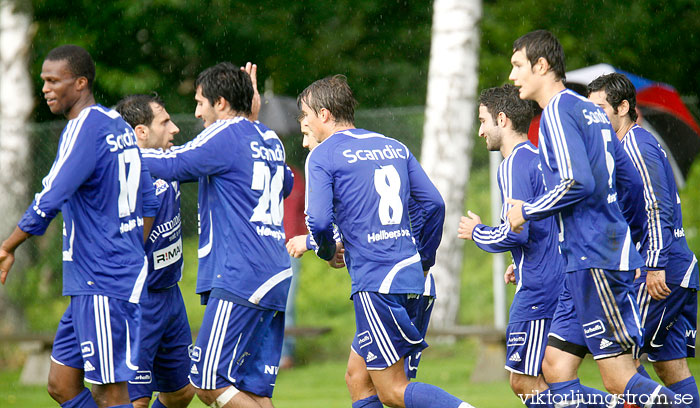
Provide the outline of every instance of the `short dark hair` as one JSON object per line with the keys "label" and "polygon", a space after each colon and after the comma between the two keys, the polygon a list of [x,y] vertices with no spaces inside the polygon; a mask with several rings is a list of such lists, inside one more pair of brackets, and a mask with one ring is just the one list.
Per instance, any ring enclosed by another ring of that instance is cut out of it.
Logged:
{"label": "short dark hair", "polygon": [[547,61],[557,80],[565,80],[565,57],[563,49],[560,43],[557,39],[551,32],[544,30],[537,30],[526,34],[517,39],[513,45],[513,52],[525,49],[525,53],[532,66],[536,64],[539,58],[543,58]]}
{"label": "short dark hair", "polygon": [[510,119],[513,125],[513,129],[518,133],[527,134],[534,114],[534,109],[532,101],[520,99],[518,88],[510,84],[506,84],[501,87],[488,88],[482,91],[479,98],[479,103],[485,106],[494,120],[501,111]]}
{"label": "short dark hair", "polygon": [[333,116],[336,122],[354,124],[354,115],[357,102],[354,97],[352,91],[347,82],[347,78],[343,75],[338,74],[315,81],[300,93],[297,99],[297,106],[301,110],[302,101],[304,103],[317,114],[324,108],[328,110]]}
{"label": "short dark hair", "polygon": [[600,76],[591,82],[587,87],[587,95],[601,90],[606,93],[606,99],[613,109],[615,113],[618,113],[618,108],[622,101],[627,100],[629,104],[629,116],[632,121],[636,122],[638,116],[636,110],[636,91],[634,86],[630,80],[624,74],[618,73],[612,73]]}
{"label": "short dark hair", "polygon": [[85,77],[88,82],[88,89],[91,90],[95,79],[95,64],[89,53],[82,47],[75,45],[62,45],[51,50],[45,57],[45,61],[59,61],[66,60],[71,73],[77,77]]}
{"label": "short dark hair", "polygon": [[150,104],[155,103],[163,107],[164,107],[163,101],[161,99],[156,93],[150,95],[140,94],[129,95],[118,102],[115,109],[123,118],[130,125],[134,128],[139,125],[151,126],[154,117],[154,113]]}
{"label": "short dark hair", "polygon": [[251,79],[248,73],[233,64],[229,62],[223,62],[206,69],[200,73],[195,82],[195,89],[201,86],[202,90],[202,94],[213,106],[220,97],[224,98],[235,112],[251,115],[252,100],[254,92]]}

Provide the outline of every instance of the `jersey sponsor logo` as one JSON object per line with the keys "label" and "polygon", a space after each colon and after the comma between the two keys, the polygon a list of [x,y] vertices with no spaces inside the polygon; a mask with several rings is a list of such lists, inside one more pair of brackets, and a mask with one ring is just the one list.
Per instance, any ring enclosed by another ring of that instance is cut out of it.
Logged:
{"label": "jersey sponsor logo", "polygon": [[377,359],[377,356],[370,351],[369,350],[366,358],[366,362],[368,363]]}
{"label": "jersey sponsor logo", "polygon": [[271,237],[278,240],[284,240],[285,238],[285,234],[283,231],[279,231],[271,228],[267,226],[256,226],[256,231],[259,236],[264,237]]}
{"label": "jersey sponsor logo", "polygon": [[595,321],[590,322],[583,325],[584,334],[586,338],[589,338],[605,333],[605,327],[600,319]]}
{"label": "jersey sponsor logo", "polygon": [[153,251],[154,270],[158,270],[166,267],[176,262],[181,259],[182,255],[182,242],[181,237],[178,241],[167,247],[157,251]]}
{"label": "jersey sponsor logo", "polygon": [[612,342],[607,339],[603,338],[600,343],[599,348],[601,350],[606,348],[613,344]]}
{"label": "jersey sponsor logo", "polygon": [[263,159],[267,161],[272,161],[283,162],[285,158],[284,152],[279,144],[276,145],[275,149],[271,149],[261,145],[256,141],[251,141],[250,146],[252,153],[251,157],[254,159]]}
{"label": "jersey sponsor logo", "polygon": [[271,375],[277,375],[278,373],[279,368],[280,367],[276,366],[265,365],[264,372],[264,374]]}
{"label": "jersey sponsor logo", "polygon": [[181,216],[179,212],[170,220],[162,223],[156,226],[153,226],[150,234],[149,235],[149,240],[152,244],[160,237],[167,237],[179,231],[181,227]]}
{"label": "jersey sponsor logo", "polygon": [[201,358],[201,348],[197,346],[191,345],[188,348],[189,356],[191,360],[195,362],[199,362]]}
{"label": "jersey sponsor logo", "polygon": [[87,359],[84,363],[84,371],[86,372],[95,371],[95,368],[92,363],[88,360]]}
{"label": "jersey sponsor logo", "polygon": [[521,362],[521,358],[518,352],[515,352],[509,359],[509,361],[516,362]]}
{"label": "jersey sponsor logo", "polygon": [[354,151],[350,149],[345,150],[341,153],[348,159],[347,163],[351,164],[360,161],[375,160],[373,161],[392,159],[406,159],[407,156],[403,148],[396,148],[387,144],[383,149],[359,149]]}
{"label": "jersey sponsor logo", "polygon": [[127,233],[133,230],[137,227],[142,227],[143,225],[143,218],[141,217],[136,217],[136,219],[131,219],[127,222],[122,222],[120,226],[120,233],[122,234]]}
{"label": "jersey sponsor logo", "polygon": [[618,197],[617,196],[617,192],[614,192],[616,193],[608,194],[607,199],[608,204],[611,204],[617,201]]}
{"label": "jersey sponsor logo", "polygon": [[373,343],[373,341],[369,331],[365,331],[357,335],[359,347],[363,348]]}
{"label": "jersey sponsor logo", "polygon": [[686,338],[690,338],[695,339],[696,337],[696,330],[686,330],[685,336]]}
{"label": "jersey sponsor logo", "polygon": [[384,240],[391,239],[397,239],[401,237],[411,236],[410,230],[406,229],[401,229],[392,231],[381,230],[377,232],[367,234],[368,243],[373,243]]}
{"label": "jersey sponsor logo", "polygon": [[593,123],[602,123],[611,124],[607,116],[604,112],[600,110],[593,111],[589,111],[586,109],[582,110],[583,115],[587,120],[587,125],[591,125]]}
{"label": "jersey sponsor logo", "polygon": [[685,233],[683,228],[679,228],[681,229],[674,229],[674,235],[676,238],[680,238],[685,237]]}
{"label": "jersey sponsor logo", "polygon": [[159,179],[154,182],[155,194],[157,196],[163,193],[168,190],[169,186],[167,182],[161,179]]}
{"label": "jersey sponsor logo", "polygon": [[507,347],[518,346],[524,345],[526,342],[527,337],[527,333],[525,332],[515,332],[509,334],[507,342]]}
{"label": "jersey sponsor logo", "polygon": [[82,357],[85,358],[90,357],[94,355],[94,349],[93,342],[91,341],[86,341],[81,343],[81,349]]}
{"label": "jersey sponsor logo", "polygon": [[135,134],[131,130],[130,128],[125,128],[125,133],[115,136],[114,134],[110,134],[106,136],[106,140],[107,144],[111,146],[109,150],[110,152],[114,152],[118,150],[122,150],[128,147],[136,146],[137,143]]}
{"label": "jersey sponsor logo", "polygon": [[134,378],[128,382],[131,384],[150,384],[152,381],[152,375],[151,371],[145,370],[138,370]]}

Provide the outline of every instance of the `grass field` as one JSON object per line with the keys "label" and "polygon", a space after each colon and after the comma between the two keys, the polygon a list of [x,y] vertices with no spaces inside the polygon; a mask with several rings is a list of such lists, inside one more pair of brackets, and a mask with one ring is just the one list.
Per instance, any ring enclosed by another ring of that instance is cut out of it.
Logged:
{"label": "grass field", "polygon": [[[467,401],[478,408],[515,408],[523,406],[518,398],[513,395],[506,380],[486,383],[475,383],[470,381],[479,347],[475,341],[464,340],[451,345],[439,345],[428,348],[424,354],[418,376],[419,381],[435,384]],[[280,372],[273,400],[276,406],[282,408],[337,408],[350,406],[349,396],[344,383],[345,359],[336,359],[321,361]],[[19,370],[0,371],[0,408],[27,407],[38,408],[59,406],[51,400],[44,387],[36,386],[30,387],[17,385]],[[597,388],[602,388],[602,383],[594,362],[589,357],[581,367],[580,376],[584,384]],[[691,370],[696,376],[700,376],[700,362],[696,359],[691,359]],[[207,407],[196,399],[190,406],[201,408]]]}

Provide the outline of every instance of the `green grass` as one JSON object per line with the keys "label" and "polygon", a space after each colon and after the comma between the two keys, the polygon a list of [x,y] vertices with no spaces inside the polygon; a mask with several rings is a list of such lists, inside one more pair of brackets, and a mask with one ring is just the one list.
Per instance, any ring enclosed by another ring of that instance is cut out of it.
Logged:
{"label": "green grass", "polygon": [[[523,406],[517,397],[513,395],[506,380],[486,383],[475,383],[470,380],[479,351],[476,342],[464,340],[451,345],[437,345],[429,348],[425,351],[418,376],[419,381],[434,384],[480,408],[505,407],[519,408]],[[281,408],[346,407],[350,405],[349,395],[344,384],[345,354],[334,359],[321,361],[280,372],[277,383],[273,400],[276,406]],[[57,407],[42,386],[22,386],[17,383],[19,375],[18,369],[10,371],[0,371],[0,407],[6,408],[17,407]],[[584,362],[579,372],[584,384],[596,388],[602,389],[602,383],[594,362],[589,357]],[[690,359],[691,369],[695,376],[700,376],[700,362],[696,359]],[[205,408],[204,404],[196,399],[190,407]]]}

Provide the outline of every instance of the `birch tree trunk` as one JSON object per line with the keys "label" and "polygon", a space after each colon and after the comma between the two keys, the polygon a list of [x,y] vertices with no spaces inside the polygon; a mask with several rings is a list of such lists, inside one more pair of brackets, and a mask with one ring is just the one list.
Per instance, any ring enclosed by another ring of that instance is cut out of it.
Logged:
{"label": "birch tree trunk", "polygon": [[481,16],[481,0],[435,0],[432,28],[432,37],[424,131],[421,158],[423,167],[444,198],[446,205],[445,227],[435,266],[432,270],[436,281],[437,300],[432,315],[432,326],[437,329],[454,326],[460,301],[460,278],[463,256],[463,241],[457,238],[457,228],[463,211],[465,194],[470,169],[472,142],[473,138],[471,134],[476,114],[476,96],[478,81],[479,20]]}
{"label": "birch tree trunk", "polygon": [[[28,205],[29,172],[28,163],[30,144],[28,126],[28,120],[34,106],[32,84],[28,68],[28,56],[34,29],[30,15],[31,2],[24,0],[0,0],[0,185],[3,189],[0,198],[0,240],[8,236]],[[22,320],[9,304],[5,285],[0,290],[0,331],[16,330]],[[17,263],[13,268],[14,273],[22,270],[22,257],[17,257]],[[11,273],[7,280],[14,279]]]}

